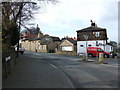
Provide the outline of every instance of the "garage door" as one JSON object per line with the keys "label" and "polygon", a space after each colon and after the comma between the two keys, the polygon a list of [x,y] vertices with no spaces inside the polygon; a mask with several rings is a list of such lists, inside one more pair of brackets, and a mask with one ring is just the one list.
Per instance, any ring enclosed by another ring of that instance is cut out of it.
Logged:
{"label": "garage door", "polygon": [[73,51],[73,50],[72,46],[62,46],[62,51]]}

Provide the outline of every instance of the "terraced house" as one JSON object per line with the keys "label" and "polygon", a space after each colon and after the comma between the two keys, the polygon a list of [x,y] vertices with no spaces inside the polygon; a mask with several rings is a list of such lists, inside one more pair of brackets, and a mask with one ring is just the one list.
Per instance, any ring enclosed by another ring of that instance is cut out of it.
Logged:
{"label": "terraced house", "polygon": [[21,43],[22,47],[24,47],[26,51],[38,52],[47,53],[51,53],[64,54],[73,55],[77,55],[77,39],[75,38],[71,38],[65,37],[67,38],[63,37],[61,41],[60,38],[55,36],[50,36],[47,34],[44,35],[37,26],[36,30],[37,30],[38,33],[34,35],[34,34],[30,32],[26,32],[23,36],[23,39]]}
{"label": "terraced house", "polygon": [[43,35],[43,36],[34,40],[28,40],[22,41],[22,47],[25,47],[25,50],[28,51],[40,52],[44,52],[55,53],[55,52],[58,48],[58,46],[60,42],[60,41],[59,37],[56,37],[47,35]]}

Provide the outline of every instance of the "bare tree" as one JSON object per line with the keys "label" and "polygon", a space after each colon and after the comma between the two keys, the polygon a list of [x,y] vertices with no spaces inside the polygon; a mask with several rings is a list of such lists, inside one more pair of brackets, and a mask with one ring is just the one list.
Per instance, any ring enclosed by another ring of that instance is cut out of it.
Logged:
{"label": "bare tree", "polygon": [[[18,32],[19,28],[19,26],[18,28],[19,24],[23,24],[24,23],[32,18],[33,18],[33,16],[36,10],[37,12],[37,10],[41,8],[35,3],[33,2],[2,2],[2,33],[3,43],[6,43],[12,45],[11,41],[13,36],[15,35],[13,34],[17,34],[14,32]],[[38,2],[50,3],[49,2],[56,4],[58,2],[55,0],[38,0]]]}

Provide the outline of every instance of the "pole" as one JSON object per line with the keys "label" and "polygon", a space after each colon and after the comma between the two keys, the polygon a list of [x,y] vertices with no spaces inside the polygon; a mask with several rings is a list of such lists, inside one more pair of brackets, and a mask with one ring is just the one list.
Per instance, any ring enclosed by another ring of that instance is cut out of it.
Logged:
{"label": "pole", "polygon": [[98,41],[96,40],[97,52],[96,58],[97,60],[99,56],[98,53]]}
{"label": "pole", "polygon": [[86,61],[88,61],[88,57],[87,50],[87,38],[86,40]]}
{"label": "pole", "polygon": [[88,57],[87,50],[87,44],[88,36],[87,35],[83,35],[84,39],[85,37],[86,43],[86,61],[88,61]]}

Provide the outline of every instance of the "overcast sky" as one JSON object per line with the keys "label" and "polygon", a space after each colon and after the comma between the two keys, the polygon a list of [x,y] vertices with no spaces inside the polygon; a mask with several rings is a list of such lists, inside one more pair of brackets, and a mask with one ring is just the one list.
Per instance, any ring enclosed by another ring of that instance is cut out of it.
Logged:
{"label": "overcast sky", "polygon": [[56,5],[54,5],[50,4],[42,7],[41,10],[39,10],[38,14],[35,15],[35,19],[31,21],[34,22],[32,23],[38,24],[41,30],[44,34],[48,34],[52,36],[57,36],[61,38],[62,38],[65,36],[73,37],[77,37],[77,35],[76,31],[81,29],[84,28],[89,27],[91,23],[90,22],[91,19],[96,22],[97,26],[102,28],[106,28],[107,29],[107,33],[109,40],[116,41],[118,41],[118,1],[120,0],[59,0],[59,3]]}
{"label": "overcast sky", "polygon": [[[119,2],[118,6],[119,4],[118,9],[118,21],[119,19],[118,23],[119,27],[118,25],[118,42],[120,43],[120,0]],[[120,44],[118,45],[120,46]]]}

